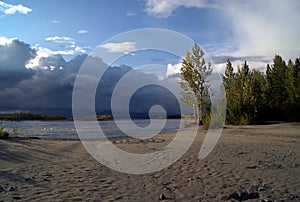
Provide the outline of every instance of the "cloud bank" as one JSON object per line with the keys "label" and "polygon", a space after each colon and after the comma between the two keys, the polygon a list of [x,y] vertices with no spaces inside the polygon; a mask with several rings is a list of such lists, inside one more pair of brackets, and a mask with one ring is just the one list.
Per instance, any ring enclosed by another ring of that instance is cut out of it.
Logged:
{"label": "cloud bank", "polygon": [[262,55],[272,57],[276,54],[281,54],[286,59],[298,57],[300,53],[300,48],[295,45],[300,43],[300,27],[297,25],[300,18],[300,2],[295,0],[279,1],[281,0],[265,1],[254,0],[254,1],[243,3],[239,1],[232,1],[223,7],[225,15],[230,23],[228,23],[234,34],[234,38],[237,42],[238,49],[235,55]]}
{"label": "cloud bank", "polygon": [[[232,0],[224,1],[192,0],[147,0],[145,4],[145,10],[148,15],[159,18],[167,18],[180,13],[175,13],[177,9],[181,7],[188,8],[197,8],[201,12],[208,9],[215,13],[214,16],[227,27],[231,35],[224,43],[209,44],[209,54],[217,56],[230,56],[243,58],[248,60],[257,55],[263,59],[260,61],[254,60],[251,62],[261,65],[266,59],[270,62],[275,54],[280,54],[285,60],[292,59],[300,56],[300,47],[296,44],[300,44],[300,26],[298,26],[300,17],[300,1],[296,0],[289,0],[283,1],[279,0],[269,1],[254,0],[250,1],[240,1]],[[210,19],[198,19],[208,21]],[[223,63],[227,62],[224,59]]]}
{"label": "cloud bank", "polygon": [[76,56],[73,60],[66,62],[61,55],[53,55],[46,57],[41,57],[37,64],[40,67],[35,69],[26,68],[26,64],[37,56],[37,51],[25,43],[15,39],[11,43],[4,45],[0,45],[0,101],[1,99],[0,108],[25,109],[69,109],[70,106],[73,84],[77,72],[81,64],[87,56]]}
{"label": "cloud bank", "polygon": [[[106,68],[107,66],[100,58],[84,55],[77,56],[69,61],[67,61],[59,54],[52,54],[38,55],[42,52],[33,48],[29,45],[16,39],[14,39],[4,45],[0,45],[0,110],[6,109],[11,110],[41,110],[46,111],[61,110],[70,111],[72,106],[72,97],[74,81],[83,62],[88,60],[96,68]],[[130,76],[126,83],[122,86],[121,92],[118,96],[119,107],[117,109],[121,115],[126,111],[122,104],[127,96],[127,90],[130,86],[134,86],[139,83],[148,81],[154,83],[163,83],[167,86],[177,85],[177,78],[160,78],[154,74],[146,74],[141,71],[132,69],[131,67],[123,65],[119,67],[109,67],[102,78],[98,86],[96,97],[96,111],[100,114],[107,114],[111,113],[111,98],[114,88],[121,78],[129,72],[131,72]],[[146,117],[151,106],[156,105],[160,105],[165,106],[168,114],[180,113],[178,102],[174,97],[167,89],[154,86],[145,86],[133,95],[130,107],[130,112],[134,117],[138,116]],[[87,79],[86,86],[92,80],[99,80],[93,73],[85,75]],[[34,68],[27,67],[33,59],[36,61]],[[53,38],[50,40],[60,40],[60,38]],[[178,85],[178,93],[180,89]]]}

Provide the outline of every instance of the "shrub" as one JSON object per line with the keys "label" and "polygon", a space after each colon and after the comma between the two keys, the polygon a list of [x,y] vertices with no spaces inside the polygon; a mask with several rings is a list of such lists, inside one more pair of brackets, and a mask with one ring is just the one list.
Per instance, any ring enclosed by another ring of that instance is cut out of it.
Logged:
{"label": "shrub", "polygon": [[239,123],[239,125],[247,125],[251,123],[250,119],[248,114],[244,113],[240,118]]}
{"label": "shrub", "polygon": [[7,139],[9,137],[9,133],[6,131],[5,131],[3,126],[0,126],[0,139]]}
{"label": "shrub", "polygon": [[96,117],[98,121],[101,121],[110,120],[113,118],[109,115],[97,115],[97,117]]}

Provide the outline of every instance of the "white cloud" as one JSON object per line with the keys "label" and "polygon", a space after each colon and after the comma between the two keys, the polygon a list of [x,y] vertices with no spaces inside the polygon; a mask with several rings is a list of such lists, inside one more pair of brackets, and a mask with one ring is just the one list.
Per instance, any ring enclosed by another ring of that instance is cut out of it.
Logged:
{"label": "white cloud", "polygon": [[129,11],[127,11],[126,14],[126,16],[130,16],[129,17],[137,15],[136,14],[136,13]]}
{"label": "white cloud", "polygon": [[84,49],[88,48],[88,49],[91,47],[82,47],[74,45],[71,45],[70,48],[71,48],[75,51],[73,52],[80,53],[86,53],[86,50]]}
{"label": "white cloud", "polygon": [[50,42],[61,43],[75,44],[75,39],[71,38],[72,37],[60,36],[53,36],[49,37],[46,37],[45,40]]}
{"label": "white cloud", "polygon": [[175,10],[179,7],[185,7],[190,8],[194,7],[195,8],[199,8],[214,7],[216,6],[212,4],[205,0],[147,0],[145,10],[147,13],[149,15],[160,18],[166,18],[172,15]]}
{"label": "white cloud", "polygon": [[180,69],[182,65],[182,63],[178,63],[173,65],[169,63],[167,66],[167,70],[166,75],[169,76],[180,73]]}
{"label": "white cloud", "polygon": [[33,69],[39,67],[39,61],[41,58],[45,58],[50,56],[51,55],[51,51],[49,49],[38,47],[40,46],[36,46],[32,48],[36,49],[36,55],[37,53],[36,57],[28,61],[28,63],[24,66],[27,68],[31,68]]}
{"label": "white cloud", "polygon": [[137,50],[136,43],[137,42],[123,42],[119,43],[108,43],[98,46],[105,49],[109,52],[114,53],[123,53],[128,54],[126,53],[132,52],[136,50]]}
{"label": "white cloud", "polygon": [[240,55],[262,55],[272,57],[276,54],[280,54],[286,59],[298,57],[300,53],[300,47],[295,44],[300,44],[300,27],[298,26],[300,17],[300,1],[289,0],[285,1],[276,0],[270,1],[263,1],[257,0],[255,1],[250,1],[245,4],[239,1],[230,1],[230,3],[224,5],[224,10],[225,15],[229,20],[237,45],[238,49],[235,54]]}
{"label": "white cloud", "polygon": [[17,13],[26,14],[32,11],[33,10],[29,8],[20,4],[16,5],[9,4],[2,1],[0,1],[0,12],[2,12],[6,15],[16,14]]}
{"label": "white cloud", "polygon": [[42,52],[42,54],[46,53],[49,55],[56,55],[54,54],[66,55],[83,54],[87,52],[86,49],[90,49],[90,47],[84,46],[84,47],[76,45],[76,40],[70,37],[64,36],[53,36],[49,37],[46,37],[45,39],[46,41],[51,42],[58,43],[59,45],[58,49],[60,49],[62,48],[61,44],[62,45],[64,46],[64,50],[52,50],[45,48],[37,47],[38,50]]}
{"label": "white cloud", "polygon": [[86,53],[86,50],[82,47],[76,46],[74,45],[70,46],[70,48],[66,50],[51,50],[47,48],[41,47],[38,45],[37,45],[33,47],[36,51],[36,57],[30,60],[25,66],[27,68],[33,68],[31,69],[39,68],[40,66],[39,62],[41,58],[46,58],[55,55],[73,55],[77,53]]}
{"label": "white cloud", "polygon": [[49,22],[57,24],[61,23],[61,21],[57,20],[52,20]]}
{"label": "white cloud", "polygon": [[[261,71],[265,71],[266,66],[266,62],[262,61],[255,61],[247,60],[247,64],[249,65],[249,69],[255,69]],[[218,73],[225,74],[226,62],[223,63],[215,64],[215,66],[213,68],[213,72]],[[232,66],[235,72],[237,72],[238,68],[238,67],[242,67],[242,66],[244,62],[243,60],[238,60],[231,62],[232,64]]]}
{"label": "white cloud", "polygon": [[86,30],[82,30],[84,29],[80,30],[76,33],[81,34],[85,34],[89,32]]}
{"label": "white cloud", "polygon": [[146,0],[145,11],[150,15],[155,17],[166,18],[172,15],[176,9],[180,7],[193,8],[211,8],[215,9],[215,17],[225,24],[231,36],[224,38],[223,43],[209,44],[211,45],[207,51],[214,55],[251,56],[265,56],[270,62],[275,54],[280,54],[285,60],[294,59],[300,55],[300,46],[296,45],[300,43],[300,26],[298,26],[300,17],[300,1],[294,0],[288,0],[284,1],[278,0],[268,1],[254,0],[245,2],[232,0],[224,1],[191,0]]}
{"label": "white cloud", "polygon": [[9,45],[12,41],[18,39],[16,38],[8,38],[1,36],[0,39],[0,45],[5,46],[5,45]]}

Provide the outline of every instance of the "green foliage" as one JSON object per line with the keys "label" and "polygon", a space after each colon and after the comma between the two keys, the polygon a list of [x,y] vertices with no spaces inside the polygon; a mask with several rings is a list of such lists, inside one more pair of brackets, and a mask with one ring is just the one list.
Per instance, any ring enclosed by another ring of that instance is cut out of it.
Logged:
{"label": "green foliage", "polygon": [[196,96],[187,82],[188,81],[180,81],[179,84],[182,89],[183,90],[179,93],[181,96],[181,100],[185,105],[185,106],[189,108],[193,108],[194,112],[195,123],[199,122],[198,121],[198,109],[197,98]]}
{"label": "green foliage", "polygon": [[256,70],[253,70],[252,79],[252,96],[253,98],[252,103],[253,101],[252,117],[251,123],[254,123],[259,122],[262,120],[265,113],[264,111],[267,107],[268,98],[266,96],[267,88],[267,84],[266,77],[263,73]]}
{"label": "green foliage", "polygon": [[252,110],[256,107],[254,105],[255,99],[253,89],[254,80],[253,77],[253,73],[249,69],[249,67],[246,61],[243,63],[241,69],[239,66],[237,73],[233,73],[233,68],[230,61],[228,59],[227,63],[224,78],[223,76],[224,84],[227,96],[227,115],[226,119],[227,123],[234,124],[245,124],[251,123],[253,118],[255,115],[255,110]]}
{"label": "green foliage", "polygon": [[227,97],[227,109],[226,122],[229,124],[254,124],[265,121],[274,120],[295,121],[300,119],[300,73],[300,60],[296,58],[295,63],[289,61],[287,66],[283,59],[279,55],[275,55],[272,65],[267,65],[266,74],[255,70],[250,71],[246,61],[238,68],[236,73],[234,72],[230,60],[227,61],[225,73],[223,79]]}
{"label": "green foliage", "polygon": [[272,112],[272,111],[277,113],[273,113],[273,118],[279,119],[290,120],[295,120],[294,116],[293,109],[297,98],[295,97],[296,91],[293,81],[292,67],[287,66],[285,62],[279,55],[275,55],[273,62],[267,73],[268,83],[269,111]]}
{"label": "green foliage", "polygon": [[109,115],[97,115],[97,120],[100,121],[110,120],[113,118]]}
{"label": "green foliage", "polygon": [[0,139],[7,139],[9,137],[9,133],[6,131],[5,130],[3,126],[0,126]]}
{"label": "green foliage", "polygon": [[114,119],[111,117],[113,116],[107,115],[103,114],[105,115],[90,116],[80,118],[76,118],[76,120],[89,121],[95,121],[93,120],[104,121],[110,120]]}
{"label": "green foliage", "polygon": [[26,120],[66,120],[66,117],[59,115],[52,115],[40,114],[36,114],[24,112],[14,112],[16,113],[4,114],[0,114],[0,120],[9,120],[13,121]]}
{"label": "green foliage", "polygon": [[183,58],[181,70],[182,81],[179,83],[183,91],[181,92],[182,98],[183,103],[188,107],[193,107],[196,121],[199,124],[203,124],[203,118],[205,111],[205,107],[209,105],[209,94],[208,90],[209,86],[207,78],[212,73],[211,65],[206,63],[204,59],[204,53],[200,46],[195,42],[192,48],[192,52],[186,51],[186,56],[184,60]]}
{"label": "green foliage", "polygon": [[292,110],[295,115],[295,120],[300,120],[300,58],[297,58],[295,61],[295,63],[289,63],[289,68],[291,69],[293,80],[293,84],[295,92],[294,93],[294,106],[293,110]]}
{"label": "green foliage", "polygon": [[211,117],[210,118],[210,113],[204,113],[202,118],[203,120],[203,124],[206,130],[207,129],[208,129],[210,125]]}
{"label": "green foliage", "polygon": [[290,71],[289,73],[288,68],[283,59],[278,55],[276,55],[273,60],[273,65],[271,66],[270,79],[271,86],[272,88],[270,89],[272,93],[271,94],[272,97],[276,99],[273,100],[273,107],[277,107],[284,103],[286,99],[282,96],[284,95],[289,96],[288,93],[288,88],[286,88],[291,86],[287,86],[286,85],[286,84],[290,85],[291,79],[290,81],[289,75],[290,77]]}

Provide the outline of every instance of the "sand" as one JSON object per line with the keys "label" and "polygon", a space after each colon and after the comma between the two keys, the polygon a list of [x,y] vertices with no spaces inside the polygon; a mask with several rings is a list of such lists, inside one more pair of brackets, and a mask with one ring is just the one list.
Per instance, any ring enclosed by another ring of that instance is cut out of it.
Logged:
{"label": "sand", "polygon": [[[206,131],[201,128],[194,143],[185,155],[172,165],[160,171],[148,174],[138,175],[119,173],[100,164],[85,150],[80,141],[74,140],[62,140],[18,139],[0,140],[0,201],[139,201],[242,201],[246,200],[251,201],[300,201],[300,123],[283,123],[283,124],[248,126],[227,126],[223,131],[221,138],[212,153],[203,160],[198,160],[198,153]],[[111,140],[120,148],[137,153],[149,152],[160,149],[174,137],[174,133],[159,134],[150,141],[134,141],[127,138],[119,138]]]}

